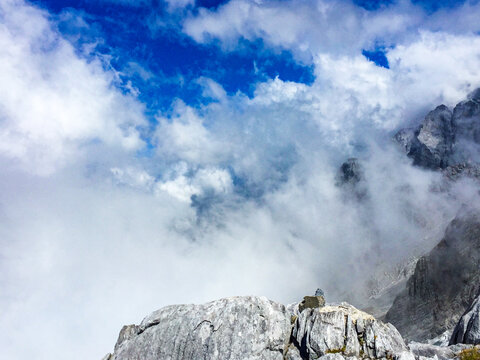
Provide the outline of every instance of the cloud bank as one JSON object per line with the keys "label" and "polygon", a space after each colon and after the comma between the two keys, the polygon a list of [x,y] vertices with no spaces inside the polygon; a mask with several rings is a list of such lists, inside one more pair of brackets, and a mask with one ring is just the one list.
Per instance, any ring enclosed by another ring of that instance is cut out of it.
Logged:
{"label": "cloud bank", "polygon": [[[360,293],[369,277],[391,264],[429,249],[438,240],[446,224],[462,204],[477,198],[477,189],[469,184],[459,184],[450,195],[431,191],[440,174],[413,167],[389,139],[396,129],[418,121],[433,107],[443,102],[451,106],[480,84],[480,39],[472,15],[480,12],[473,2],[429,15],[406,1],[369,12],[349,2],[252,2],[233,0],[215,10],[188,12],[182,20],[183,33],[206,46],[221,46],[225,52],[235,48],[240,40],[262,40],[273,53],[283,48],[314,67],[315,81],[311,85],[272,79],[256,84],[253,96],[227,94],[221,85],[203,77],[198,80],[210,102],[195,108],[176,98],[171,108],[148,119],[141,102],[100,54],[85,55],[64,38],[47,12],[20,0],[5,0],[0,6],[0,161],[1,287],[0,304],[4,310],[0,325],[2,354],[10,359],[99,358],[111,350],[121,325],[138,321],[148,312],[170,303],[201,302],[229,295],[261,294],[285,303],[295,301],[320,286],[331,300],[339,299],[351,290]],[[338,166],[350,156],[359,156],[364,166],[368,197],[360,204],[334,184]],[[364,57],[360,50],[384,44],[390,69],[379,67]],[[451,16],[465,16],[461,25],[441,20]]]}

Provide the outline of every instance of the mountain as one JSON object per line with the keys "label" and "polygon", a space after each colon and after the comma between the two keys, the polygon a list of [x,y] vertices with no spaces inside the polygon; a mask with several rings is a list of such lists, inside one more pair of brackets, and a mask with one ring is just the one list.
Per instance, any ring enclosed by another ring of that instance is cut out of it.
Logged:
{"label": "mountain", "polygon": [[452,111],[446,105],[440,105],[426,115],[422,123],[416,128],[401,129],[394,137],[397,142],[409,157],[413,160],[413,164],[422,167],[432,169],[444,169],[449,166],[464,163],[476,163],[480,153],[480,87],[468,95],[467,99],[457,104]]}
{"label": "mountain", "polygon": [[480,214],[473,210],[464,210],[448,225],[443,238],[429,254],[420,258],[416,265],[414,273],[408,280],[406,288],[396,298],[386,315],[385,319],[395,325],[405,338],[412,340],[426,340],[440,335],[444,332],[453,328],[463,313],[470,305],[480,290]]}

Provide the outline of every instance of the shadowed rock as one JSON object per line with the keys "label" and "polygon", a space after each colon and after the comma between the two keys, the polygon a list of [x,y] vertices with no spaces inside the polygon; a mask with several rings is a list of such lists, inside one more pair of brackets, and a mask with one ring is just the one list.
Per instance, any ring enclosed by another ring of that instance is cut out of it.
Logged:
{"label": "shadowed rock", "polygon": [[480,87],[468,95],[467,99],[457,104],[452,112],[445,105],[441,105],[429,113],[417,128],[402,129],[394,136],[394,140],[398,143],[409,157],[413,159],[414,165],[430,169],[444,169],[449,166],[461,163],[476,163],[480,154]]}
{"label": "shadowed rock", "polygon": [[452,336],[450,340],[450,344],[460,344],[458,343],[467,344],[480,344],[480,296],[478,296],[467,310],[463,315],[454,330]]}
{"label": "shadowed rock", "polygon": [[356,158],[350,158],[342,164],[339,169],[335,178],[336,182],[336,186],[343,188],[347,194],[353,194],[357,200],[361,200],[367,196],[367,191],[365,179],[364,172],[359,160]]}
{"label": "shadowed rock", "polygon": [[394,138],[402,147],[409,157],[413,159],[414,165],[432,169],[444,168],[448,166],[450,161],[450,156],[452,155],[455,138],[455,129],[452,117],[452,113],[445,105],[441,105],[428,114],[418,129],[405,129],[398,132]]}
{"label": "shadowed rock", "polygon": [[414,273],[407,282],[407,287],[395,300],[392,306],[386,315],[385,319],[395,325],[406,339],[420,341],[433,338],[454,327],[465,310],[472,302],[480,289],[480,216],[477,212],[465,210],[450,223],[442,240],[428,255],[420,258],[416,265]]}

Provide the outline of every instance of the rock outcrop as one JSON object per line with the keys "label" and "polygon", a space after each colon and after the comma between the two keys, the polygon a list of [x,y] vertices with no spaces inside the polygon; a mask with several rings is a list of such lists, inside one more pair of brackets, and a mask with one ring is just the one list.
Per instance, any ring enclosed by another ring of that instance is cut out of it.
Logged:
{"label": "rock outcrop", "polygon": [[450,340],[450,345],[457,344],[471,344],[475,345],[480,344],[480,294],[472,304],[463,315],[454,330],[452,336]]}
{"label": "rock outcrop", "polygon": [[168,306],[157,311],[148,316],[138,326],[132,325],[121,330],[114,354],[110,357],[115,360],[138,359],[146,360],[169,359],[259,359],[272,360],[283,359],[283,355],[291,333],[291,322],[290,315],[284,306],[262,297],[232,297],[200,305],[178,305]]}
{"label": "rock outcrop", "polygon": [[292,338],[298,346],[302,358],[310,360],[322,358],[328,355],[338,354],[343,357],[374,358],[396,358],[408,355],[408,349],[399,333],[393,325],[380,322],[376,320],[370,315],[361,311],[346,303],[335,305],[329,305],[316,309],[306,309],[299,314],[292,333]]}
{"label": "rock outcrop", "polygon": [[367,189],[365,181],[364,171],[360,162],[357,158],[348,158],[340,167],[336,175],[335,181],[337,186],[346,190],[349,195],[353,195],[357,200],[361,200],[367,196]]}
{"label": "rock outcrop", "polygon": [[427,255],[420,258],[416,265],[414,273],[407,282],[407,287],[401,294],[397,296],[385,319],[395,325],[400,332],[406,339],[420,341],[433,338],[454,327],[465,310],[472,302],[480,289],[480,214],[472,210],[464,210],[447,227],[444,237],[436,247]]}
{"label": "rock outcrop", "polygon": [[453,121],[453,113],[444,105],[440,105],[426,116],[422,124],[416,129],[405,129],[396,134],[394,138],[401,144],[408,156],[412,158],[415,165],[433,169],[442,169],[448,166],[453,152],[453,148],[455,140],[455,127]]}
{"label": "rock outcrop", "polygon": [[401,129],[393,138],[413,161],[414,165],[430,169],[444,169],[451,165],[474,162],[480,152],[480,88],[468,95],[467,99],[456,105],[453,112],[444,105],[439,106],[428,114],[420,125],[416,128]]}
{"label": "rock outcrop", "polygon": [[262,297],[233,297],[215,301],[202,305],[180,305],[168,306],[153,313],[144,319],[140,325],[131,325],[124,327],[121,331],[113,354],[108,354],[104,360],[117,360],[138,359],[147,360],[168,359],[172,360],[189,359],[241,359],[310,360],[314,359],[335,360],[342,360],[346,358],[396,359],[413,360],[413,355],[409,351],[398,331],[390,324],[385,324],[346,303],[299,310],[299,303],[286,307]]}

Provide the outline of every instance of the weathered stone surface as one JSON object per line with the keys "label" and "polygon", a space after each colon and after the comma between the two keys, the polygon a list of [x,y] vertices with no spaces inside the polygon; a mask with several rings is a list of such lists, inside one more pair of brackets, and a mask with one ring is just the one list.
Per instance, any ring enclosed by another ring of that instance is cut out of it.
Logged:
{"label": "weathered stone surface", "polygon": [[450,342],[451,345],[460,343],[467,344],[480,344],[480,296],[478,296],[467,310],[460,319],[458,323],[453,332]]}
{"label": "weathered stone surface", "polygon": [[147,360],[168,359],[174,360],[187,359],[273,359],[282,360],[291,332],[291,322],[290,315],[283,305],[270,301],[263,297],[233,297],[215,301],[202,305],[176,305],[163,308],[146,317],[138,327],[137,335],[124,337],[116,347],[112,358],[116,360],[137,359]]}
{"label": "weathered stone surface", "polygon": [[402,338],[394,326],[377,321],[370,315],[361,311],[346,303],[336,305],[328,305],[324,307],[313,309],[306,309],[300,313],[293,330],[292,336],[299,345],[301,354],[304,359],[316,359],[331,354],[344,357],[367,357],[374,358],[397,357],[403,352],[409,351]]}
{"label": "weathered stone surface", "polygon": [[321,358],[325,360],[355,360],[363,358],[380,359],[414,360],[399,333],[391,324],[384,324],[371,316],[346,303],[306,309],[300,313],[298,309],[298,303],[289,305],[289,311],[283,305],[270,301],[263,297],[233,297],[212,302],[202,305],[180,305],[168,306],[153,313],[144,319],[140,325],[130,325],[122,328],[113,354],[108,354],[103,360],[130,360],[137,359],[148,360],[159,359],[178,360],[182,359],[257,360],[308,360]]}
{"label": "weathered stone surface", "polygon": [[420,258],[416,265],[414,274],[408,279],[406,289],[396,298],[392,306],[385,316],[386,320],[394,324],[406,339],[420,341],[433,338],[454,327],[465,310],[472,302],[480,289],[480,215],[474,211],[463,210],[449,225],[442,240],[428,255]]}

